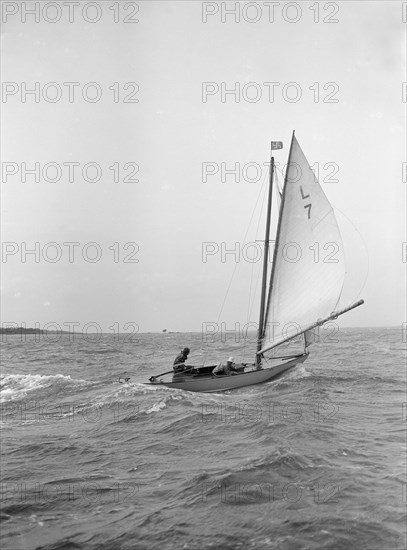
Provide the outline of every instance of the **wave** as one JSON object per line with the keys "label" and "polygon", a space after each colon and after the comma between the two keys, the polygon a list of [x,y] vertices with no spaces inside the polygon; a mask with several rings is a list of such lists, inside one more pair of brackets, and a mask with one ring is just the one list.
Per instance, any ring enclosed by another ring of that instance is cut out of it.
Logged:
{"label": "wave", "polygon": [[121,354],[124,352],[121,350],[116,349],[112,348],[108,348],[110,349],[97,350],[79,349],[78,348],[78,353],[81,353],[87,355],[98,355],[109,354],[113,354],[118,353],[116,354]]}
{"label": "wave", "polygon": [[[149,399],[146,401],[140,401],[134,402],[134,400],[129,401],[128,399],[116,399],[119,397],[117,393],[113,396],[110,396],[109,404],[121,405],[125,407],[126,414],[121,421],[126,422],[134,420],[136,418],[140,419],[146,416],[154,413],[158,413],[172,404],[178,404],[183,401],[190,403],[189,396],[180,394],[163,396],[153,402]],[[114,400],[110,399],[113,397],[117,398]]]}
{"label": "wave", "polygon": [[75,390],[93,385],[93,382],[79,379],[72,379],[71,376],[59,374],[55,375],[24,375],[18,374],[16,375],[4,375],[0,377],[0,403],[24,399],[28,394],[32,395],[41,390],[52,388],[53,393],[63,390],[70,389]]}

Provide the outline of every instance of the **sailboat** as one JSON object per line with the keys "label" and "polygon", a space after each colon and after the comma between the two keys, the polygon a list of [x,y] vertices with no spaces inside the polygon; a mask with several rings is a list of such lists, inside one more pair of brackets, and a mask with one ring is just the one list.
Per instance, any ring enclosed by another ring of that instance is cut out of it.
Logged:
{"label": "sailboat", "polygon": [[[313,340],[313,330],[327,322],[363,304],[363,299],[353,303],[344,308],[337,310],[345,278],[345,264],[343,246],[338,224],[332,207],[316,178],[293,132],[282,193],[270,277],[268,271],[271,212],[275,166],[273,150],[282,148],[282,142],[271,142],[271,154],[266,229],[264,248],[262,282],[256,356],[252,365],[242,364],[233,375],[216,375],[211,372],[216,365],[196,367],[189,367],[181,373],[167,372],[149,378],[149,384],[196,392],[218,392],[267,382],[306,360],[310,354],[308,348]],[[270,358],[266,354],[299,337],[303,340],[303,350],[299,353]],[[172,381],[164,379],[172,373]],[[315,252],[324,251],[324,258]]]}

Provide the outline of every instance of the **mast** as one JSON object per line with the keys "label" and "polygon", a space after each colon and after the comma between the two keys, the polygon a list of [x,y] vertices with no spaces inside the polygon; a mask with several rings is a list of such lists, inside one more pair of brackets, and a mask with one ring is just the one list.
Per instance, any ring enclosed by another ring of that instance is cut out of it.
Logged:
{"label": "mast", "polygon": [[[293,143],[295,134],[295,131],[293,131],[288,158],[282,194],[280,207],[274,248],[269,288],[267,303],[266,315],[265,319],[267,321],[271,295],[272,292],[274,275],[279,242],[282,214],[285,200],[287,182],[290,163]],[[261,335],[261,341],[265,335],[266,323],[264,322],[263,331]],[[261,350],[261,346],[257,351],[259,352]]]}
{"label": "mast", "polygon": [[264,327],[264,316],[266,292],[267,280],[267,268],[269,248],[269,240],[271,216],[272,194],[274,167],[274,157],[271,156],[270,164],[269,187],[267,211],[267,215],[265,237],[264,247],[263,270],[262,279],[261,296],[260,309],[258,333],[256,360],[257,365],[259,366],[261,362],[261,357],[258,353],[262,346],[262,342]]}

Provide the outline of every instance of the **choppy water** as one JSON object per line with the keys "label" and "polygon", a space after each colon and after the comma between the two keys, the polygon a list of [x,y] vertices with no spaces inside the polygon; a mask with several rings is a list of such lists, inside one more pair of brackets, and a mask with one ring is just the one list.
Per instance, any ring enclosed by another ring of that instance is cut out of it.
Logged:
{"label": "choppy water", "polygon": [[[201,364],[206,348],[198,334],[145,334],[132,342],[106,335],[94,339],[64,335],[52,341],[51,336],[8,336],[3,344],[2,406],[2,549],[206,549],[324,549],[393,550],[406,547],[406,482],[404,453],[406,420],[405,353],[401,329],[344,329],[338,334],[339,341],[313,345],[307,362],[268,384],[217,394],[197,394],[142,385],[154,373],[166,371],[182,346],[190,346],[192,363]],[[208,361],[232,354],[240,361],[251,357],[239,342],[213,344]],[[120,385],[116,379],[124,370],[135,371],[130,384]]]}

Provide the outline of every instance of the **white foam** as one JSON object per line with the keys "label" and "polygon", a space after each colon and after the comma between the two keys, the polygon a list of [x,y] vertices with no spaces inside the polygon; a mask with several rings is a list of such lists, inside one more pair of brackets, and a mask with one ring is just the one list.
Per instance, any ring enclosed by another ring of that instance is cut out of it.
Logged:
{"label": "white foam", "polygon": [[150,414],[153,412],[157,412],[162,409],[166,407],[166,405],[165,401],[161,401],[161,402],[156,403],[149,409],[145,411],[147,413],[145,414]]}
{"label": "white foam", "polygon": [[89,383],[83,380],[76,380],[61,374],[55,375],[3,375],[0,380],[0,402],[4,402],[24,398],[28,393],[41,388],[50,387],[56,383],[64,383],[73,385],[83,385]]}

